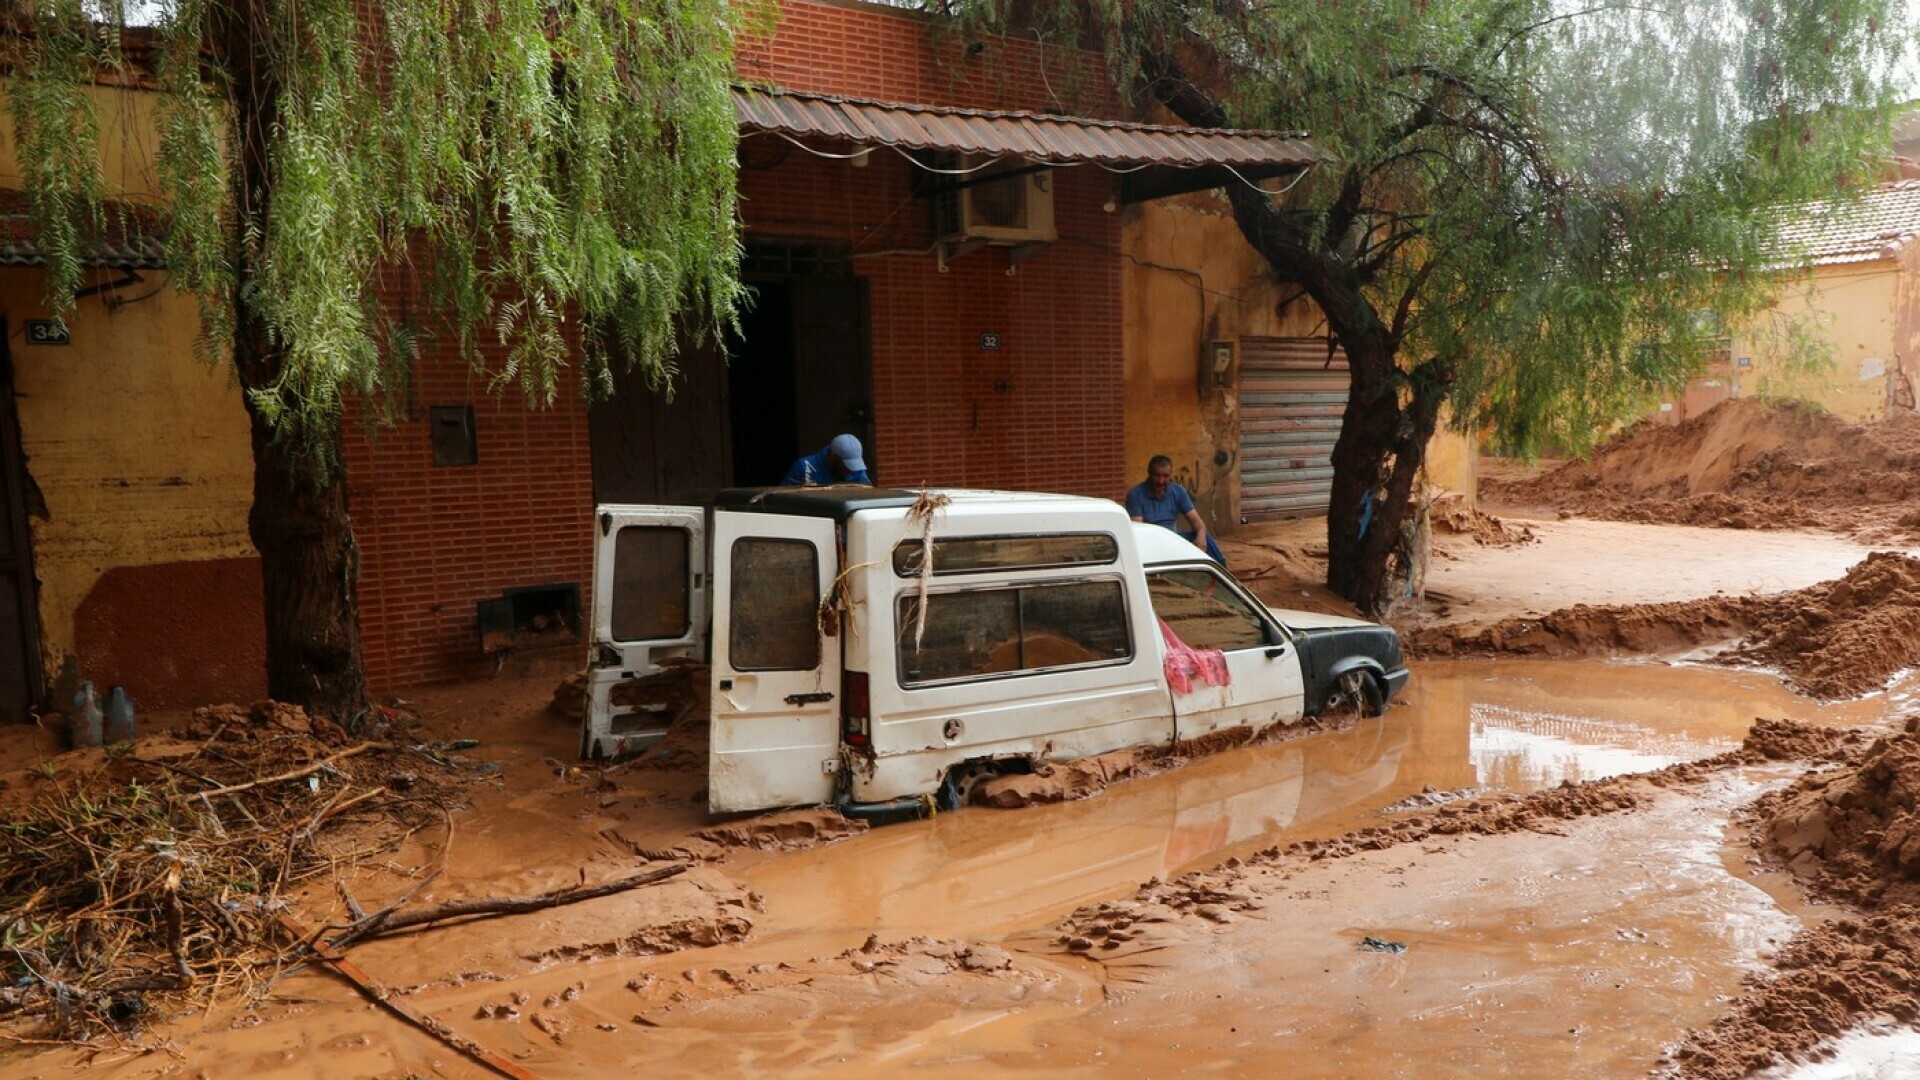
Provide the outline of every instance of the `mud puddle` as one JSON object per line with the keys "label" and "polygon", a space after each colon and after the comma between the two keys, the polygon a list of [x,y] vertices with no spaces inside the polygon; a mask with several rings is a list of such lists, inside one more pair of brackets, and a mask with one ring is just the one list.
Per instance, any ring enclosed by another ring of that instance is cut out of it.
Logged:
{"label": "mud puddle", "polygon": [[889,826],[848,842],[751,866],[741,877],[767,904],[755,934],[762,946],[774,935],[796,935],[840,949],[864,936],[997,935],[1036,925],[1154,878],[1169,878],[1271,845],[1339,835],[1378,821],[1383,811],[1430,803],[1456,794],[1518,792],[1656,768],[1733,749],[1757,715],[1842,725],[1878,722],[1895,707],[1890,694],[1827,707],[1805,701],[1765,674],[1649,664],[1497,660],[1422,663],[1404,703],[1351,729],[1223,753],[1156,776],[1120,783],[1094,799],[1009,812],[972,808],[920,822]]}

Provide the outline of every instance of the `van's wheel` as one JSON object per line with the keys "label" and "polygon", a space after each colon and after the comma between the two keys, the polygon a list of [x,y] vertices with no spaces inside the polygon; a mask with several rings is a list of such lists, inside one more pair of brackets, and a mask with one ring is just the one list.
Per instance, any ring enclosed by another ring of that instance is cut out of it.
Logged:
{"label": "van's wheel", "polygon": [[1369,672],[1363,669],[1353,669],[1340,676],[1329,704],[1328,712],[1347,707],[1356,707],[1360,718],[1370,718],[1382,715],[1385,705],[1385,694],[1377,679]]}
{"label": "van's wheel", "polygon": [[937,803],[941,810],[950,810],[970,804],[975,788],[984,781],[1000,775],[1000,770],[993,762],[978,761],[959,764],[949,769],[939,789]]}

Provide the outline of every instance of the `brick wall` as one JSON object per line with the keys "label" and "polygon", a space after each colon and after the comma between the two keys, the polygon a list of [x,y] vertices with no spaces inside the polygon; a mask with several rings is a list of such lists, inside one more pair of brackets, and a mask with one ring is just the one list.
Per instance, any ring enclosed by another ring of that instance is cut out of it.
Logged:
{"label": "brick wall", "polygon": [[1097,58],[1020,39],[968,39],[943,23],[897,10],[838,0],[782,0],[779,25],[770,39],[745,40],[736,51],[736,68],[744,82],[874,100],[982,109],[1022,110],[1117,118],[1122,116]]}
{"label": "brick wall", "polygon": [[[363,651],[369,682],[377,689],[481,675],[492,670],[478,646],[476,604],[511,587],[579,583],[584,607],[591,571],[591,479],[586,410],[566,395],[550,410],[529,411],[518,394],[494,395],[483,378],[471,374],[449,343],[426,343],[413,371],[410,413],[395,426],[368,433],[357,415],[348,416],[349,497],[362,559],[360,598]],[[473,405],[478,463],[470,466],[434,465],[427,419],[429,406]]]}
{"label": "brick wall", "polygon": [[[816,241],[845,246],[871,290],[875,433],[872,457],[881,482],[1049,490],[1115,497],[1124,491],[1119,236],[1116,216],[1101,209],[1113,192],[1111,175],[1091,167],[1056,170],[1056,217],[1061,239],[1009,272],[1005,249],[976,250],[940,269],[927,200],[915,194],[914,166],[893,153],[875,153],[866,167],[820,158],[780,141],[757,137],[742,145],[742,210],[749,240]],[[586,411],[567,397],[545,412],[527,412],[518,396],[495,398],[448,345],[428,343],[414,369],[409,417],[369,437],[356,418],[349,418],[349,493],[362,551],[362,634],[368,678],[377,689],[481,675],[490,670],[477,642],[475,604],[510,587],[578,582],[585,602],[592,570],[591,465]],[[1063,92],[1099,84],[1043,74],[1034,48],[993,43],[962,70],[936,65],[927,49],[927,23],[912,16],[850,4],[789,0],[777,37],[742,48],[740,68],[747,78],[851,96],[965,106],[1061,110]],[[428,406],[464,404],[476,409],[478,465],[434,466],[426,420]],[[1000,350],[981,350],[983,331],[1001,335]]]}

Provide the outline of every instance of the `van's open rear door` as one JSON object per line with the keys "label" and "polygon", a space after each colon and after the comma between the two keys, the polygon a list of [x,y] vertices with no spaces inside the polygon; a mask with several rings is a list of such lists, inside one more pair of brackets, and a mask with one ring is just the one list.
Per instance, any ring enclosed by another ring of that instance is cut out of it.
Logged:
{"label": "van's open rear door", "polygon": [[834,520],[828,518],[716,511],[713,526],[714,595],[709,808],[716,813],[830,802],[839,764],[839,725],[842,660],[839,628],[819,611],[839,572]]}
{"label": "van's open rear door", "polygon": [[662,661],[673,657],[699,662],[708,625],[708,585],[703,510],[693,507],[606,505],[598,506],[587,695],[581,755],[589,758],[616,756],[641,749],[659,739],[677,715],[679,700],[670,690],[672,677],[662,677]]}

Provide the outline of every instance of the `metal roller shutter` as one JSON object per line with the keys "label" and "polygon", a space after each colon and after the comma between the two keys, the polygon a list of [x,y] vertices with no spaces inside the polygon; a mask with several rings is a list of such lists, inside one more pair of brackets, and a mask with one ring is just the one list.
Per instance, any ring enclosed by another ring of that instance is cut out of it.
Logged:
{"label": "metal roller shutter", "polygon": [[1328,504],[1332,477],[1331,454],[1340,429],[1349,390],[1348,364],[1343,350],[1334,347],[1330,358],[1326,338],[1240,338],[1240,517],[1247,522],[1325,514]]}

